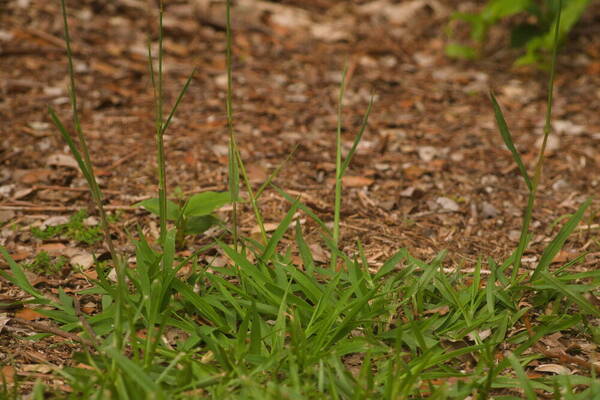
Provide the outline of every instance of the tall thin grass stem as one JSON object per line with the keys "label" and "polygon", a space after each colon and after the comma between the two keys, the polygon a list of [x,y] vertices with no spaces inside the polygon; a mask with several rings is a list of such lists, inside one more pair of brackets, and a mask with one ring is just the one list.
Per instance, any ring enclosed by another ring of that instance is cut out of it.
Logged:
{"label": "tall thin grass stem", "polygon": [[516,285],[521,265],[521,260],[528,242],[529,233],[529,229],[533,216],[533,212],[539,184],[541,180],[545,155],[548,139],[552,130],[552,123],[551,123],[553,104],[553,96],[557,54],[562,5],[562,0],[559,0],[559,10],[555,27],[554,38],[550,72],[548,83],[548,90],[543,138],[531,183],[527,206],[525,212],[519,243],[512,272],[511,284]]}
{"label": "tall thin grass stem", "polygon": [[123,291],[125,287],[125,275],[123,259],[118,253],[114,245],[111,235],[109,222],[103,204],[103,196],[95,177],[93,165],[91,159],[88,145],[80,123],[73,63],[73,58],[67,13],[65,0],[60,0],[68,65],[68,71],[70,87],[69,88],[69,97],[72,109],[72,115],[73,123],[78,137],[80,152],[77,146],[72,140],[68,132],[52,108],[49,111],[52,119],[71,149],[89,186],[91,195],[100,216],[100,224],[104,237],[105,242],[108,247],[115,270],[117,274],[117,281],[119,285],[119,289],[115,300],[117,304],[117,311],[115,314],[115,344],[118,349],[122,346],[121,321],[122,316],[120,309],[123,299]]}
{"label": "tall thin grass stem", "polygon": [[238,214],[237,205],[239,198],[239,177],[238,150],[234,131],[232,101],[233,94],[232,73],[232,34],[231,11],[231,0],[226,0],[226,54],[227,76],[226,110],[227,118],[227,122],[229,137],[228,155],[229,177],[229,184],[228,184],[232,202],[232,231],[234,247],[237,251],[238,243]]}
{"label": "tall thin grass stem", "polygon": [[[334,211],[333,242],[336,248],[338,247],[340,234],[340,221],[342,194],[342,180],[343,176],[342,151],[342,119],[343,101],[346,85],[346,79],[348,68],[347,62],[343,69],[339,92],[337,112],[336,145],[336,169],[335,190]],[[337,256],[336,251],[332,252],[331,266],[332,270],[336,268],[337,260]]]}
{"label": "tall thin grass stem", "polygon": [[155,94],[155,103],[156,109],[155,122],[158,172],[159,178],[159,198],[160,242],[162,247],[164,242],[167,228],[166,218],[167,210],[167,191],[164,143],[164,131],[163,126],[164,122],[163,111],[163,55],[164,51],[163,46],[163,20],[164,8],[163,1],[161,0],[159,4],[159,21],[158,44],[158,70],[157,79],[151,79],[156,84],[154,92]]}

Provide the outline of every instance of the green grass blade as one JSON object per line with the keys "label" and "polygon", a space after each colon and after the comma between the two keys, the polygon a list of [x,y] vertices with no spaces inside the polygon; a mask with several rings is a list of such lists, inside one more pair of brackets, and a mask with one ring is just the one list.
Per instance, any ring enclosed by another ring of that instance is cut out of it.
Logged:
{"label": "green grass blade", "polygon": [[267,179],[260,187],[256,192],[255,197],[257,201],[261,196],[264,191],[279,174],[280,172],[293,156],[298,148],[299,144],[296,144],[292,150],[287,156],[275,169],[268,177]]}
{"label": "green grass blade", "polygon": [[141,387],[150,392],[157,398],[163,398],[160,386],[155,383],[154,379],[147,374],[140,366],[123,355],[117,350],[113,348],[108,348],[106,352],[134,382],[137,382]]}
{"label": "green grass blade", "polygon": [[235,264],[240,270],[253,278],[259,284],[263,286],[270,282],[270,277],[263,273],[263,271],[256,265],[251,262],[241,254],[234,249],[219,241],[217,241],[218,245],[225,253]]}
{"label": "green grass blade", "polygon": [[518,151],[515,146],[509,129],[501,109],[493,93],[490,93],[490,97],[492,102],[495,116],[499,130],[506,146],[512,154],[513,158],[517,165],[522,176],[526,183],[529,190],[533,190],[533,185],[525,166]]}
{"label": "green grass blade", "polygon": [[298,221],[295,225],[295,236],[296,242],[300,256],[302,260],[303,266],[305,270],[308,275],[312,275],[315,267],[313,258],[309,247],[305,241],[302,233],[302,229]]}
{"label": "green grass blade", "polygon": [[356,151],[357,147],[361,140],[368,123],[369,118],[372,108],[374,101],[373,95],[370,100],[358,133],[355,137],[353,144],[344,161],[341,168],[341,175],[343,176],[353,157]]}
{"label": "green grass blade", "polygon": [[[303,203],[299,202],[298,204],[298,208],[308,215],[312,219],[316,222],[325,234],[330,237],[332,236],[332,232],[327,226],[324,221],[321,220],[312,210]],[[273,188],[283,197],[290,203],[294,204],[298,199],[290,195],[276,185],[272,184]]]}
{"label": "green grass blade", "polygon": [[550,274],[542,271],[538,274],[542,277],[541,278],[563,295],[571,300],[578,305],[582,310],[591,315],[600,316],[600,310],[579,294],[568,288],[568,286]]}
{"label": "green grass blade", "polygon": [[196,68],[194,68],[187,79],[184,85],[180,91],[177,98],[175,103],[170,112],[165,122],[162,127],[162,134],[164,134],[170,124],[171,121],[183,98],[187,92],[196,70]]}
{"label": "green grass blade", "polygon": [[404,260],[408,256],[408,252],[406,249],[402,249],[397,252],[389,259],[387,260],[375,275],[372,279],[375,281],[381,278],[391,272],[395,269],[397,264]]}
{"label": "green grass blade", "polygon": [[524,390],[527,400],[536,400],[537,396],[532,385],[523,368],[513,353],[511,351],[506,355],[518,379],[521,384],[520,387]]}
{"label": "green grass blade", "polygon": [[529,232],[529,228],[532,218],[535,199],[536,194],[535,191],[530,191],[527,204],[523,218],[520,236],[517,248],[514,255],[513,262],[513,267],[511,279],[512,284],[515,285],[518,277],[518,273],[520,269],[523,255],[531,237]]}
{"label": "green grass blade", "polygon": [[47,301],[43,295],[33,287],[27,278],[24,271],[19,264],[17,264],[4,247],[0,245],[0,253],[4,258],[9,265],[12,273],[12,276],[8,274],[0,268],[0,276],[7,280],[11,282],[23,290],[34,297],[39,300],[43,300]]}
{"label": "green grass blade", "polygon": [[317,282],[307,274],[300,271],[294,266],[288,266],[287,268],[290,274],[298,284],[302,287],[304,295],[310,300],[314,303],[319,302],[323,296],[323,290]]}
{"label": "green grass blade", "polygon": [[272,258],[275,252],[277,244],[278,244],[287,230],[289,226],[293,220],[294,215],[297,211],[299,202],[297,200],[288,211],[285,216],[272,235],[268,242],[262,255],[262,259],[266,262]]}
{"label": "green grass blade", "polygon": [[50,116],[54,124],[67,144],[71,152],[76,160],[81,171],[89,186],[92,187],[93,185],[93,178],[78,148],[73,139],[63,124],[53,108],[49,106],[48,111]]}
{"label": "green grass blade", "polygon": [[250,348],[249,350],[250,354],[261,355],[263,346],[262,343],[262,334],[261,321],[258,314],[255,303],[252,303],[252,306],[250,310],[252,321],[250,336]]}
{"label": "green grass blade", "polygon": [[541,177],[545,156],[545,152],[549,135],[550,135],[552,128],[551,120],[552,118],[554,82],[555,78],[556,62],[558,48],[560,33],[560,26],[562,11],[562,0],[559,0],[558,14],[556,18],[554,34],[554,38],[550,71],[548,82],[547,106],[545,119],[543,140],[540,148],[538,160],[535,171],[533,183],[536,189]]}
{"label": "green grass blade", "polygon": [[266,230],[264,226],[264,219],[259,209],[257,199],[254,193],[243,161],[241,157],[241,153],[237,150],[237,160],[240,171],[250,199],[251,206],[255,215],[255,218],[258,224],[262,239],[265,244],[267,241],[267,237]]}
{"label": "green grass blade", "polygon": [[226,327],[227,325],[225,321],[216,311],[211,305],[200,296],[193,292],[192,288],[185,283],[177,279],[173,279],[173,288],[184,298],[189,302],[196,307],[200,314],[219,327]]}
{"label": "green grass blade", "polygon": [[282,352],[284,349],[284,345],[286,333],[286,322],[287,318],[286,313],[288,307],[287,298],[288,294],[289,294],[292,282],[290,280],[283,294],[274,326],[274,336],[273,340],[272,351],[278,352]]}
{"label": "green grass blade", "polygon": [[581,205],[577,211],[560,230],[554,239],[545,249],[540,260],[531,277],[531,280],[536,279],[540,273],[546,270],[552,262],[554,258],[563,247],[565,242],[580,222],[586,210],[591,204],[591,199],[588,199]]}

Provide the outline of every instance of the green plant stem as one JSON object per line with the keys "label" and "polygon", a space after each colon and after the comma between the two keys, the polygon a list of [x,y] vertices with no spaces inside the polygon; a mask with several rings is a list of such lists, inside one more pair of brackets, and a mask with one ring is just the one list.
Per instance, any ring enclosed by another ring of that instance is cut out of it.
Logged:
{"label": "green plant stem", "polygon": [[[518,275],[521,265],[521,261],[527,242],[526,238],[529,234],[529,227],[532,219],[534,206],[539,184],[541,180],[547,142],[552,130],[552,125],[551,120],[552,116],[554,84],[559,33],[561,16],[561,12],[559,11],[555,28],[554,42],[548,86],[548,90],[543,140],[539,152],[535,168],[523,222],[519,244],[516,255],[514,267],[512,273],[512,285],[516,284]],[[559,0],[559,10],[562,10],[562,0]]]}
{"label": "green plant stem", "polygon": [[265,245],[268,241],[264,225],[264,221],[257,203],[257,196],[255,196],[242,159],[239,151],[237,151],[237,160],[239,167],[241,173],[246,187],[253,210],[255,214],[255,217],[259,226],[260,231],[263,242]]}
{"label": "green plant stem", "polygon": [[[340,234],[340,215],[341,211],[342,189],[343,168],[342,161],[342,119],[343,99],[346,83],[346,78],[348,67],[347,62],[343,69],[339,93],[337,115],[336,142],[336,172],[334,214],[333,241],[336,248],[338,247]],[[332,252],[331,266],[332,270],[336,268],[337,260],[337,256],[336,251]]]}
{"label": "green plant stem", "polygon": [[100,215],[100,223],[105,236],[105,240],[115,264],[115,268],[119,267],[118,257],[111,237],[107,215],[103,206],[103,197],[95,176],[94,171],[89,152],[89,148],[81,127],[79,115],[74,74],[73,60],[70,35],[69,30],[65,0],[61,0],[61,6],[68,64],[68,72],[70,84],[69,93],[70,102],[72,107],[73,122],[83,154],[84,162],[89,177],[88,182],[93,200]]}
{"label": "green plant stem", "polygon": [[161,0],[159,7],[159,26],[158,49],[158,77],[155,91],[156,107],[156,119],[155,123],[157,152],[157,159],[159,179],[159,202],[160,236],[160,242],[163,246],[167,228],[166,224],[167,218],[167,192],[164,144],[163,101],[163,18],[164,10],[163,1]]}
{"label": "green plant stem", "polygon": [[233,95],[232,72],[232,41],[231,6],[231,0],[226,0],[226,50],[227,82],[226,109],[229,140],[228,162],[229,164],[229,189],[231,196],[233,209],[232,212],[232,231],[234,247],[237,251],[238,243],[238,218],[237,205],[239,192],[238,151],[235,137],[233,121],[232,99]]}
{"label": "green plant stem", "polygon": [[[540,149],[533,179],[533,186],[535,192],[541,179],[544,160],[544,155],[547,144],[548,138],[552,130],[552,124],[551,119],[552,115],[554,83],[555,77],[556,63],[560,24],[561,18],[561,12],[559,11],[557,18],[555,29],[555,34],[553,50],[551,63],[550,74],[548,82],[547,106],[545,120],[543,141]],[[562,10],[562,0],[559,0],[559,10]]]}
{"label": "green plant stem", "polygon": [[[73,122],[78,138],[83,155],[80,159],[79,164],[88,184],[94,202],[100,217],[100,225],[104,235],[105,242],[108,247],[115,270],[117,274],[117,280],[121,289],[125,288],[125,267],[121,257],[117,252],[112,239],[107,215],[103,205],[103,196],[95,177],[94,170],[85,136],[81,127],[78,109],[71,43],[65,0],[60,0],[64,31],[68,65],[68,72],[70,85],[69,94],[73,117]],[[121,312],[115,313],[115,344],[118,349],[122,346],[121,321]],[[118,290],[116,301],[119,309],[123,301],[122,294],[122,290]],[[51,116],[57,125],[60,125],[58,118],[51,109]],[[76,145],[73,145],[72,149],[77,150]],[[69,135],[65,130],[64,134]]]}

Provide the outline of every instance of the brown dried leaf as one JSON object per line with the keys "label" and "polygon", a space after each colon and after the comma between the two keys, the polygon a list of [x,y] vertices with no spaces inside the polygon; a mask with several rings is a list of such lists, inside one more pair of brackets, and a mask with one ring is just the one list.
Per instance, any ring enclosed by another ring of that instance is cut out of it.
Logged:
{"label": "brown dried leaf", "polygon": [[2,378],[0,381],[4,381],[8,384],[10,384],[14,383],[14,378],[16,374],[16,370],[13,366],[7,365],[6,365],[0,368],[0,376],[1,374]]}
{"label": "brown dried leaf", "polygon": [[73,156],[61,153],[54,153],[48,157],[46,161],[47,165],[52,166],[56,166],[72,168],[77,169],[79,168],[77,162]]}
{"label": "brown dried leaf", "polygon": [[46,169],[31,169],[25,170],[15,171],[14,175],[15,179],[22,183],[27,184],[31,184],[36,183],[43,182],[47,181],[52,174],[52,170]]}
{"label": "brown dried leaf", "polygon": [[11,318],[6,316],[6,314],[0,314],[0,334],[1,334],[4,327],[8,322]]}
{"label": "brown dried leaf", "polygon": [[25,372],[34,372],[43,374],[47,374],[49,373],[53,370],[52,366],[45,364],[26,364],[21,366],[21,369]]}
{"label": "brown dried leaf", "polygon": [[570,369],[562,365],[556,364],[545,364],[538,366],[533,370],[540,372],[546,372],[553,373],[559,375],[569,375],[572,373]]}
{"label": "brown dried leaf", "polygon": [[45,316],[34,310],[30,308],[23,308],[15,313],[15,317],[23,319],[29,321],[46,318]]}
{"label": "brown dried leaf", "polygon": [[362,187],[371,185],[374,181],[373,179],[362,176],[345,176],[342,178],[343,184],[344,186],[349,187]]}
{"label": "brown dried leaf", "polygon": [[424,311],[424,314],[438,314],[442,316],[447,314],[449,311],[449,306],[447,305],[443,305],[445,306],[442,306]]}
{"label": "brown dried leaf", "polygon": [[60,243],[47,243],[39,246],[38,251],[44,251],[48,253],[49,255],[54,256],[59,256],[63,254],[64,254],[66,246],[64,244]]}

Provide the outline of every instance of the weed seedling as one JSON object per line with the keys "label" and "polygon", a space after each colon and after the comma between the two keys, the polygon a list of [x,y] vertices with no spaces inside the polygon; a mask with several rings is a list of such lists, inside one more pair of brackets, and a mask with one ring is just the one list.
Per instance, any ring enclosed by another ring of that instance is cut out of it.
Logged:
{"label": "weed seedling", "polygon": [[72,240],[90,245],[95,244],[101,241],[103,237],[103,233],[101,227],[96,224],[86,224],[85,221],[88,216],[86,210],[79,210],[69,218],[68,223],[51,226],[48,226],[43,229],[38,227],[32,227],[30,231],[33,236],[39,239],[44,240],[60,238]]}
{"label": "weed seedling", "polygon": [[466,22],[470,29],[470,38],[474,46],[457,43],[451,43],[446,48],[446,54],[452,58],[473,59],[481,56],[482,49],[488,37],[488,33],[491,27],[499,23],[499,21],[519,15],[527,15],[525,20],[511,29],[511,47],[524,49],[525,53],[515,61],[516,65],[536,64],[543,67],[548,67],[549,54],[553,52],[555,41],[555,33],[558,25],[561,25],[558,35],[558,40],[561,44],[593,0],[571,0],[567,1],[547,0],[542,1],[524,0],[488,0],[482,11],[478,13],[468,13],[458,12],[453,14],[453,19]]}
{"label": "weed seedling", "polygon": [[35,259],[30,263],[23,264],[25,268],[33,272],[38,274],[51,276],[59,273],[68,262],[67,258],[63,256],[55,257],[50,256],[47,252],[43,251],[36,255]]}
{"label": "weed seedling", "polygon": [[[181,249],[184,245],[186,235],[197,235],[204,232],[213,226],[219,224],[219,219],[213,215],[214,211],[231,201],[230,192],[220,192],[206,191],[192,196],[180,204],[167,199],[167,205],[166,220],[174,222],[176,230],[176,247]],[[136,205],[139,206],[156,215],[160,215],[160,209],[159,198],[153,198],[142,201]]]}

